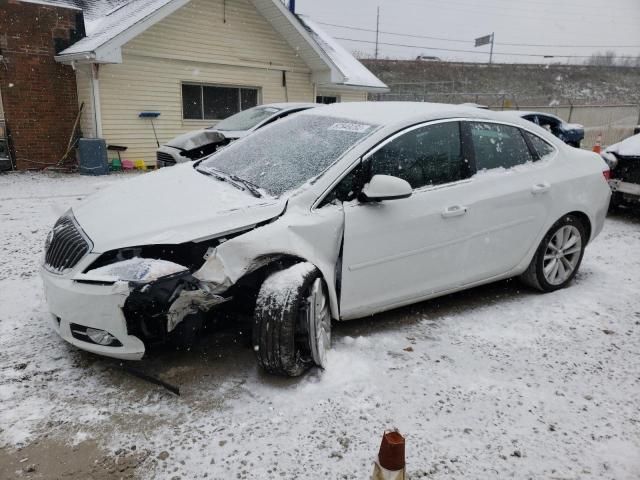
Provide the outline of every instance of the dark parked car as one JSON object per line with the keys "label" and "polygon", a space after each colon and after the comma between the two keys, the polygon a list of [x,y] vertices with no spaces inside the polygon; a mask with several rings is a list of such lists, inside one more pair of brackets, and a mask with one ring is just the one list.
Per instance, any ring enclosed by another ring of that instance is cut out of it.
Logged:
{"label": "dark parked car", "polygon": [[609,182],[613,193],[611,201],[611,205],[615,207],[622,204],[631,204],[640,205],[640,133],[606,148],[602,155],[610,167],[611,177]]}
{"label": "dark parked car", "polygon": [[532,122],[546,129],[565,143],[574,147],[579,148],[584,137],[584,129],[583,125],[564,122],[561,118],[547,113],[524,111],[507,112],[513,114]]}

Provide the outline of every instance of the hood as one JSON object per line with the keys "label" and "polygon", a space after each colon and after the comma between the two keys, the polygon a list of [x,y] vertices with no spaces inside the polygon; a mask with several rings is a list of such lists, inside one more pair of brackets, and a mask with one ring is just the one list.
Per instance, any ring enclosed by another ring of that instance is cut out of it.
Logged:
{"label": "hood", "polygon": [[72,210],[76,220],[95,245],[93,251],[99,253],[123,247],[157,244],[176,244],[209,238],[239,230],[273,218],[281,214],[286,206],[286,199],[258,198],[227,183],[197,172],[192,163],[188,163],[142,175],[116,185],[89,197]]}
{"label": "hood", "polygon": [[166,145],[180,150],[187,151],[193,150],[203,146],[224,141],[226,136],[214,129],[204,129],[200,130],[196,130],[176,137],[168,142]]}
{"label": "hood", "polygon": [[614,153],[617,155],[625,157],[640,157],[640,134],[637,134],[607,148],[606,151]]}

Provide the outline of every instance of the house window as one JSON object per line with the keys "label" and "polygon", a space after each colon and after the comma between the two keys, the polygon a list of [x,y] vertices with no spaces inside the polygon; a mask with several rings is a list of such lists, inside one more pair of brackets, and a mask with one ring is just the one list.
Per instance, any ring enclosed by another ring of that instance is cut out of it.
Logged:
{"label": "house window", "polygon": [[316,99],[316,103],[321,104],[329,104],[338,103],[339,101],[339,97],[335,96],[317,96]]}
{"label": "house window", "polygon": [[182,84],[183,119],[188,120],[221,120],[229,117],[243,110],[257,106],[259,98],[259,88],[237,87],[230,87],[190,84]]}

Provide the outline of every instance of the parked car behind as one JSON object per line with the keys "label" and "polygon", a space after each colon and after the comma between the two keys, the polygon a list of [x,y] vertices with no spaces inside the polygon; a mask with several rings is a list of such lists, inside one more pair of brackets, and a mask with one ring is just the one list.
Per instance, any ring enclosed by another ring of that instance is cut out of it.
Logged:
{"label": "parked car behind", "polygon": [[561,118],[547,113],[524,111],[510,111],[506,113],[519,116],[524,119],[532,122],[549,131],[555,136],[567,144],[574,147],[579,148],[584,137],[584,129],[583,125],[564,122]]}
{"label": "parked car behind", "polygon": [[176,137],[162,146],[157,151],[157,167],[160,168],[199,159],[214,152],[219,148],[228,144],[278,120],[298,112],[319,106],[318,104],[310,103],[278,103],[254,107],[240,112],[205,129],[196,130]]}
{"label": "parked car behind", "polygon": [[609,182],[613,193],[611,203],[613,207],[624,204],[640,205],[640,134],[637,134],[616,144],[612,145],[605,149],[602,155],[605,160],[608,164],[611,170],[611,178]]}
{"label": "parked car behind", "polygon": [[141,359],[149,345],[197,332],[225,302],[253,312],[253,343],[258,363],[271,374],[296,376],[313,365],[324,366],[333,320],[350,320],[513,276],[546,293],[568,286],[578,271],[586,245],[601,232],[611,193],[605,178],[609,168],[598,154],[571,148],[531,122],[475,108],[439,104],[378,102],[336,104],[305,111],[276,123],[234,143],[207,158],[131,179],[90,197],[58,220],[47,240],[41,273],[54,330],[67,341],[90,352],[122,359]]}

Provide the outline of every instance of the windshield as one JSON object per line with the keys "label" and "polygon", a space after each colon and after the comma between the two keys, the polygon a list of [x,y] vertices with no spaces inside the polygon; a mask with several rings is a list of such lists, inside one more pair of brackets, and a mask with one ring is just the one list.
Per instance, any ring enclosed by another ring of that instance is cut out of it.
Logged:
{"label": "windshield", "polygon": [[269,107],[259,106],[238,113],[220,122],[212,128],[222,131],[242,131],[249,130],[268,118],[281,111],[282,109],[274,107]]}
{"label": "windshield", "polygon": [[198,169],[206,172],[209,169],[238,177],[266,191],[274,197],[296,188],[320,174],[337,160],[348,150],[374,132],[378,126],[339,118],[311,115],[299,115],[287,118],[255,133],[217,152],[199,164]]}

